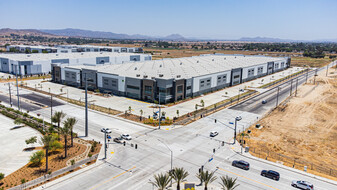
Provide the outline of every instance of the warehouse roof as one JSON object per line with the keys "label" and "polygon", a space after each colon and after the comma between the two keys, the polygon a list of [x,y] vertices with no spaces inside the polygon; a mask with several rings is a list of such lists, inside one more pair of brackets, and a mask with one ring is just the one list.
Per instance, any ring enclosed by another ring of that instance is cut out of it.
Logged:
{"label": "warehouse roof", "polygon": [[37,61],[42,60],[61,59],[71,59],[84,58],[103,57],[117,57],[121,56],[140,55],[138,54],[132,53],[128,53],[108,52],[76,52],[72,53],[53,53],[43,54],[39,53],[33,54],[0,54],[0,58],[5,58],[17,61]]}
{"label": "warehouse roof", "polygon": [[204,55],[191,57],[156,60],[149,61],[135,62],[130,62],[122,64],[114,65],[90,66],[66,66],[66,68],[85,69],[95,70],[98,72],[111,74],[135,78],[148,78],[150,79],[154,77],[157,78],[170,79],[185,78],[185,79],[204,75],[226,71],[236,68],[241,68],[264,64],[265,63],[273,61],[281,61],[285,59],[284,57],[275,57],[255,56],[233,55],[215,54],[217,55]]}

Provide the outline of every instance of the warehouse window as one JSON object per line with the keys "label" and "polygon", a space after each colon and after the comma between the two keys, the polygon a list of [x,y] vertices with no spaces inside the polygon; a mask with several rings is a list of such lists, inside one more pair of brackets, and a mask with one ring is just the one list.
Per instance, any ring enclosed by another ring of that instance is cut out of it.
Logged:
{"label": "warehouse window", "polygon": [[236,79],[240,77],[240,75],[236,75],[232,78]]}
{"label": "warehouse window", "polygon": [[191,88],[191,86],[189,86],[185,89],[190,90]]}
{"label": "warehouse window", "polygon": [[183,85],[181,85],[177,87],[177,93],[183,93]]}
{"label": "warehouse window", "polygon": [[111,86],[114,87],[118,86],[117,85],[117,81],[113,80],[111,82]]}
{"label": "warehouse window", "polygon": [[108,79],[104,79],[103,81],[104,85],[108,86],[109,82]]}
{"label": "warehouse window", "polygon": [[150,94],[152,94],[152,86],[145,86],[145,93]]}
{"label": "warehouse window", "polygon": [[139,90],[139,87],[130,85],[127,85],[127,88],[137,90]]}

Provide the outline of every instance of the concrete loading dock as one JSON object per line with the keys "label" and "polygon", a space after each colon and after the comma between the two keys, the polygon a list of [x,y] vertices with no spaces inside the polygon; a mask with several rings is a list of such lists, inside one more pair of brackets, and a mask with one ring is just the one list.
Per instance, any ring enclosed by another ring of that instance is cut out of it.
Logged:
{"label": "concrete loading dock", "polygon": [[[159,101],[162,103],[172,102],[184,99],[188,97],[194,97],[202,94],[238,84],[286,69],[290,66],[290,58],[284,57],[275,57],[255,56],[233,55],[215,54],[213,55],[203,55],[193,57],[136,62],[117,65],[89,66],[67,66],[61,68],[61,81],[55,81],[57,82],[83,88],[85,84],[84,74],[89,79],[88,88],[92,90],[99,89],[100,91],[150,102]],[[68,76],[76,72],[76,77],[70,80]]]}

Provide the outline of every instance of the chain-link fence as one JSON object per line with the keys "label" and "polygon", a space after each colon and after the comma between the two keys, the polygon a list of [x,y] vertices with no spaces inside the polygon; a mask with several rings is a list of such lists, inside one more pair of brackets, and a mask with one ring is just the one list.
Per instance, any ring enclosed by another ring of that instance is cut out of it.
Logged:
{"label": "chain-link fence", "polygon": [[24,189],[37,185],[41,184],[67,172],[71,171],[82,165],[94,160],[95,160],[98,158],[98,154],[97,154],[93,156],[79,161],[73,165],[61,169],[56,171],[33,180],[9,189],[14,190],[19,190]]}
{"label": "chain-link fence", "polygon": [[318,164],[312,163],[300,158],[295,158],[287,156],[282,154],[259,148],[253,147],[249,147],[249,152],[254,156],[264,159],[277,162],[278,163],[304,171],[307,170],[307,172],[316,174],[315,172],[323,174],[334,177],[337,177],[337,170],[332,168],[332,166],[327,164]]}

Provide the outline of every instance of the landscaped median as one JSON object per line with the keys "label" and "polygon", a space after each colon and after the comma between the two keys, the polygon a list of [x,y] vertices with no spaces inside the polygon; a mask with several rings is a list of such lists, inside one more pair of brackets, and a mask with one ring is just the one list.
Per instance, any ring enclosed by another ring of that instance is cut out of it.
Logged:
{"label": "landscaped median", "polygon": [[92,163],[96,160],[102,145],[94,141],[86,141],[75,137],[72,144],[72,139],[69,126],[72,118],[68,118],[64,123],[64,128],[59,128],[55,125],[45,122],[38,118],[31,116],[27,113],[23,113],[17,110],[10,108],[8,108],[0,104],[0,108],[1,114],[13,119],[16,124],[20,123],[25,127],[29,126],[39,131],[43,136],[38,140],[36,136],[29,139],[24,139],[28,145],[33,142],[38,142],[42,145],[39,147],[31,147],[22,151],[32,151],[32,154],[28,163],[16,171],[3,178],[0,182],[0,190],[15,188],[13,189],[31,188],[35,187],[60,176],[81,168],[85,164]]}

